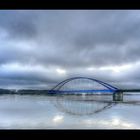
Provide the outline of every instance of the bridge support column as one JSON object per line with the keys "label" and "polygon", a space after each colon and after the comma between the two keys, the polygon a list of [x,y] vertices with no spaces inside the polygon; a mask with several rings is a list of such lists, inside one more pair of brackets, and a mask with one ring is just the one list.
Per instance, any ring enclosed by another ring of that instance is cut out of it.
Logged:
{"label": "bridge support column", "polygon": [[123,101],[123,92],[117,92],[113,94],[113,101]]}

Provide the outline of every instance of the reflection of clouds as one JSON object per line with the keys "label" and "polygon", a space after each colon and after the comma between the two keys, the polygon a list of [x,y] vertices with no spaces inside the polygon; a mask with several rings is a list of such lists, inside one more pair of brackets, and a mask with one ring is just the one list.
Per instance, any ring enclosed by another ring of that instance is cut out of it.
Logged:
{"label": "reflection of clouds", "polygon": [[60,115],[58,115],[54,116],[55,117],[51,120],[55,123],[59,123],[63,122],[64,116]]}
{"label": "reflection of clouds", "polygon": [[112,128],[120,128],[118,129],[122,128],[120,129],[131,128],[137,128],[137,126],[132,123],[124,121],[119,118],[116,117],[114,118],[113,119],[109,121],[110,120],[98,120],[100,121],[91,119],[83,120],[81,124],[87,126],[85,127],[89,127],[98,126],[98,128],[109,128],[107,129]]}
{"label": "reflection of clouds", "polygon": [[116,117],[111,120],[111,124],[112,126],[116,126],[124,128],[132,128],[133,127],[134,128],[135,127],[133,123],[128,122],[124,121],[119,118]]}
{"label": "reflection of clouds", "polygon": [[16,118],[10,117],[12,118],[6,117],[0,117],[0,130],[1,128],[8,129],[43,129],[58,128],[56,127],[61,128],[60,124],[61,125],[63,125],[64,116],[60,115],[55,115],[51,117],[40,117],[36,118],[38,117],[33,117],[29,116],[28,118],[21,117],[19,113],[19,116],[15,117]]}
{"label": "reflection of clouds", "polygon": [[83,122],[84,124],[89,126],[94,125],[97,123],[95,120],[86,119],[88,120],[83,120]]}
{"label": "reflection of clouds", "polygon": [[[70,115],[67,113],[60,112],[59,109],[55,108],[51,102],[49,102],[54,97],[42,96],[22,96],[20,95],[16,96],[17,100],[15,102],[15,97],[12,95],[2,95],[4,96],[0,96],[0,128],[3,129],[57,129],[110,129],[129,129],[131,128],[136,129],[140,129],[140,120],[138,116],[140,115],[139,106],[133,106],[121,104],[116,105],[115,107],[107,110],[98,114],[81,116],[83,115]],[[74,107],[76,107],[75,104]]]}
{"label": "reflection of clouds", "polygon": [[114,118],[111,123],[114,125],[119,125],[120,123],[120,119],[116,118]]}

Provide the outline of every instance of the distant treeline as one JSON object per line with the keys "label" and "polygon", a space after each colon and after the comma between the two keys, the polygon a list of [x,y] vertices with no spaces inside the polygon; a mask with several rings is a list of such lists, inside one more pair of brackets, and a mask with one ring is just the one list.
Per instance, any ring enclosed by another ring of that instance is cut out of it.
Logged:
{"label": "distant treeline", "polygon": [[0,89],[0,94],[14,94],[15,92],[16,91],[5,89]]}
{"label": "distant treeline", "polygon": [[[15,90],[1,89],[0,90],[0,95],[5,94],[11,94],[26,95],[51,95],[49,96],[53,95],[57,96],[56,95],[58,96],[61,95],[65,95],[63,94],[53,93],[52,91],[48,90],[36,90],[30,89],[29,91],[29,89]],[[78,96],[82,94],[78,94],[74,93],[74,94]],[[110,95],[110,92],[109,94],[105,94],[105,93],[102,95]],[[70,94],[71,93],[67,94],[68,95],[73,95],[73,93]],[[101,95],[99,94],[95,94],[94,92],[94,95]],[[86,95],[88,95],[87,93]],[[89,95],[91,95],[90,93]]]}
{"label": "distant treeline", "polygon": [[48,90],[25,90],[27,89],[19,90],[12,90],[4,89],[0,89],[0,94],[18,94],[22,95],[29,94],[40,94],[38,95],[44,94],[48,94]]}
{"label": "distant treeline", "polygon": [[[28,89],[14,90],[4,89],[0,89],[0,95],[5,94],[14,94],[25,95],[29,95],[27,94],[32,95],[63,95],[61,94],[57,94],[52,92],[52,90],[50,93],[50,90],[38,90]],[[130,92],[130,94],[134,92],[137,92],[139,94],[140,93],[140,89],[119,89],[118,92],[124,92],[126,95],[126,93],[129,94]],[[77,94],[75,95],[79,95],[81,94]],[[105,95],[105,94],[106,93],[102,94]],[[71,95],[70,93],[69,95]]]}

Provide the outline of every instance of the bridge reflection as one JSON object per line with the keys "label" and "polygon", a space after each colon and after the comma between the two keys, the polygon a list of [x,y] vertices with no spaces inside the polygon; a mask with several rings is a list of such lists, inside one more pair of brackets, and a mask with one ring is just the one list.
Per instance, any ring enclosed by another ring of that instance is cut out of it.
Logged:
{"label": "bridge reflection", "polygon": [[111,107],[117,103],[111,102],[112,98],[112,96],[110,95],[106,96],[105,94],[104,97],[99,95],[91,95],[85,96],[81,95],[81,96],[72,95],[66,96],[68,95],[64,95],[62,96],[57,96],[55,102],[54,100],[54,105],[60,110],[64,112],[69,113],[75,115],[89,115],[100,112],[106,109]]}

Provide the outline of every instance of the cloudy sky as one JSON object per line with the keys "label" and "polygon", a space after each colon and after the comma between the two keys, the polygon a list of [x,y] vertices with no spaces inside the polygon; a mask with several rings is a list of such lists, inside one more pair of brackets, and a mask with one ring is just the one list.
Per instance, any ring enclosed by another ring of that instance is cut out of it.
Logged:
{"label": "cloudy sky", "polygon": [[85,76],[102,80],[120,88],[127,88],[131,87],[136,88],[140,87],[140,11],[134,10],[126,11],[128,10],[54,10],[13,10],[1,10],[0,13],[0,88],[49,88],[67,78],[78,76]]}

